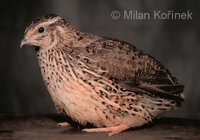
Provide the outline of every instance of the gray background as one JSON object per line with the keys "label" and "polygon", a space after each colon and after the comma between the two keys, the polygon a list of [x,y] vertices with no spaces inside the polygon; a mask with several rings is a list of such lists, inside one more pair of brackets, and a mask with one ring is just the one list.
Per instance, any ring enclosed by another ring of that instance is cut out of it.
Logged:
{"label": "gray background", "polygon": [[[180,110],[174,111],[164,114],[166,117],[175,117],[200,119],[200,75],[199,71],[200,65],[200,15],[200,1],[196,0],[149,0],[128,0],[124,1],[116,0],[55,0],[50,1],[46,0],[1,0],[0,3],[0,86],[0,113],[8,114],[12,113],[23,114],[41,114],[56,113],[53,103],[44,85],[37,62],[34,48],[30,47],[25,47],[19,50],[20,41],[23,37],[23,35],[26,25],[31,22],[34,18],[50,13],[54,13],[61,16],[80,30],[101,36],[106,36],[124,40],[136,46],[140,49],[153,56],[162,63],[179,79],[180,83],[185,84],[185,101]],[[161,10],[165,12],[172,10],[180,13],[188,11],[192,12],[192,20],[163,20],[159,19],[155,20],[152,18],[148,20],[129,19],[123,19],[123,11],[135,10],[141,12],[153,13],[154,10]],[[113,10],[117,10],[121,13],[121,17],[117,20],[112,19],[110,15]]]}

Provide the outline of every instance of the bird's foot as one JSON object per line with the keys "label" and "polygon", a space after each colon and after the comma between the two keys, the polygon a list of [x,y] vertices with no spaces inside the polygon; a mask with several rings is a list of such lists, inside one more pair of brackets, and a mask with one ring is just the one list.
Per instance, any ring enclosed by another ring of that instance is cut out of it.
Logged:
{"label": "bird's foot", "polygon": [[58,123],[57,126],[61,126],[64,127],[69,126],[71,125],[67,122],[60,122],[62,123]]}
{"label": "bird's foot", "polygon": [[117,134],[129,128],[129,127],[123,124],[119,124],[121,125],[110,127],[102,128],[98,128],[84,129],[81,131],[88,132],[109,132],[109,136],[111,136],[115,134]]}

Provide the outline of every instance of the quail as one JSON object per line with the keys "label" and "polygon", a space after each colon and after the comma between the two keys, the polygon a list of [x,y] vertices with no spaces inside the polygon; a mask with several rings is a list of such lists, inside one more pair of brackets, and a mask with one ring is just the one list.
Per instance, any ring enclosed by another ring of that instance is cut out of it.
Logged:
{"label": "quail", "polygon": [[20,46],[29,45],[36,47],[38,62],[44,82],[51,97],[58,111],[66,114],[75,121],[83,125],[90,123],[94,125],[94,128],[82,129],[86,132],[108,132],[110,136],[121,132],[130,128],[138,127],[150,122],[161,113],[180,107],[184,99],[183,86],[178,81],[162,64],[151,56],[138,49],[134,46],[124,41],[90,34],[81,32],[69,23],[59,16],[54,14],[48,14],[34,20],[27,26]]}

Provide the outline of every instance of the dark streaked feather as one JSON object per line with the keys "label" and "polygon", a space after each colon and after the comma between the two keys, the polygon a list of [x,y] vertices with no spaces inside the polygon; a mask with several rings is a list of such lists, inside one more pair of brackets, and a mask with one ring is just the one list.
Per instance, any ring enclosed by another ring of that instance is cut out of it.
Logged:
{"label": "dark streaked feather", "polygon": [[98,62],[98,67],[102,67],[108,72],[104,75],[118,83],[123,87],[124,87],[128,90],[135,92],[137,94],[145,94],[171,100],[183,101],[184,100],[180,95],[183,91],[184,86],[178,83],[178,80],[173,76],[171,74],[163,65],[151,56],[139,50],[132,45],[123,41],[118,40],[109,38],[102,38],[92,43],[88,48],[92,49],[94,53],[87,56]]}

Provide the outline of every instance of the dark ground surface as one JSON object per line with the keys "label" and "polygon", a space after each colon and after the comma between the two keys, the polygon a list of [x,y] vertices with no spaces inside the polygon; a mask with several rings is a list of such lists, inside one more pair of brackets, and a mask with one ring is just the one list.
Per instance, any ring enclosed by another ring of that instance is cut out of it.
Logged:
{"label": "dark ground surface", "polygon": [[72,126],[64,127],[60,127],[56,124],[67,119],[62,116],[56,115],[33,115],[35,116],[27,115],[0,115],[0,140],[74,140],[78,139],[85,140],[127,140],[131,139],[138,140],[200,140],[200,121],[193,120],[179,119],[163,118],[154,120],[154,124],[144,126],[139,128],[133,129],[128,130],[116,135],[109,137],[107,133],[90,133],[82,132],[80,128],[74,123],[72,128]]}

